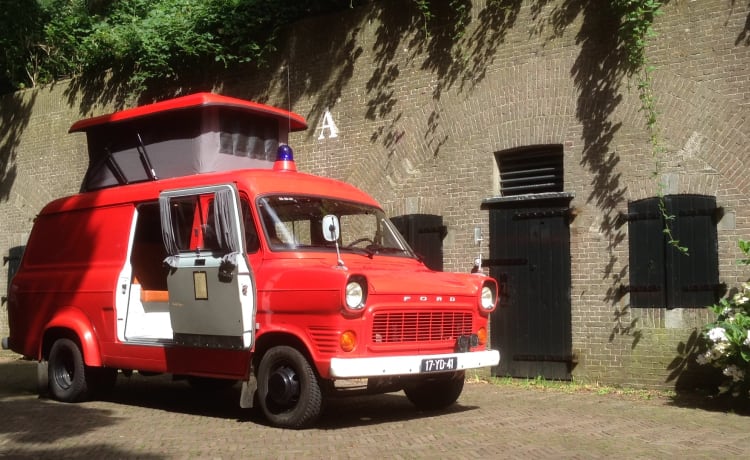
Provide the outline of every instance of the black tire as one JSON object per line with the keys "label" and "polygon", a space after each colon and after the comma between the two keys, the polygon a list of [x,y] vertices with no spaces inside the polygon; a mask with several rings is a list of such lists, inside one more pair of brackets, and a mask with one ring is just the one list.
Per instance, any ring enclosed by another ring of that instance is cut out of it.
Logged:
{"label": "black tire", "polygon": [[404,391],[408,399],[420,410],[438,410],[443,409],[455,403],[462,392],[465,379],[465,371],[461,371],[450,374],[436,375],[437,376],[422,379],[405,387]]}
{"label": "black tire", "polygon": [[268,350],[262,358],[257,371],[258,389],[258,402],[265,416],[270,423],[278,427],[299,429],[307,427],[316,421],[322,411],[322,394],[320,384],[316,373],[306,358],[297,350],[288,346],[278,346]]}
{"label": "black tire", "polygon": [[86,377],[86,367],[84,363],[82,354],[77,344],[68,338],[60,338],[55,341],[50,351],[48,377],[50,392],[54,399],[64,402],[77,402],[86,399],[89,393],[88,383]]}

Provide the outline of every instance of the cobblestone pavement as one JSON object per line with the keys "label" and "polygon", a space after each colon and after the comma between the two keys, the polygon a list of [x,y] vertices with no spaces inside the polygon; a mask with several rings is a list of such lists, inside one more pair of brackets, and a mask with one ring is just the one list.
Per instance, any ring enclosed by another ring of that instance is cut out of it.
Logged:
{"label": "cobblestone pavement", "polygon": [[416,411],[401,393],[335,400],[330,403],[316,428],[301,431],[283,430],[267,426],[255,411],[239,409],[237,387],[217,394],[198,393],[184,382],[174,382],[166,377],[120,376],[113,394],[105,400],[74,404],[60,403],[36,396],[36,364],[17,360],[15,355],[0,353],[0,458],[130,458],[153,459],[182,458],[276,458],[287,459],[314,458],[584,458],[747,458],[750,447],[750,417],[677,405],[669,398],[642,399],[631,397],[580,392],[547,391],[478,382],[468,383],[458,403],[447,411],[428,413]]}

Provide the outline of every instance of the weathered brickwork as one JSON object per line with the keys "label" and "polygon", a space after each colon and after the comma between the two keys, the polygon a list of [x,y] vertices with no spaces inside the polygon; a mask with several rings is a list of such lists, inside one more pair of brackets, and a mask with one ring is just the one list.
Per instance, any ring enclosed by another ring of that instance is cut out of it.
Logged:
{"label": "weathered brickwork", "polygon": [[[713,195],[725,213],[718,225],[720,280],[731,287],[749,276],[735,261],[740,255],[735,241],[750,237],[750,178],[745,169],[750,141],[750,32],[746,26],[750,9],[746,3],[717,0],[669,2],[655,24],[658,35],[647,54],[655,66],[654,81],[661,136],[668,152],[662,159],[657,179],[637,94],[618,66],[624,55],[612,48],[616,26],[590,7],[560,9],[566,2],[525,2],[498,13],[485,1],[475,0],[472,9],[472,22],[451,56],[438,29],[425,38],[421,27],[373,2],[343,13],[304,21],[294,26],[277,62],[260,71],[235,72],[224,79],[217,92],[291,108],[309,119],[310,130],[291,137],[300,170],[349,181],[374,195],[391,215],[422,213],[441,215],[448,230],[444,243],[444,268],[453,271],[468,271],[477,252],[473,237],[476,226],[488,234],[488,212],[480,209],[481,200],[499,195],[499,176],[495,152],[530,145],[550,144],[563,145],[565,190],[574,194],[575,217],[570,226],[572,327],[573,349],[578,359],[573,378],[640,387],[673,387],[684,377],[683,351],[693,333],[711,317],[704,309],[630,309],[628,296],[619,294],[620,286],[628,283],[628,227],[618,223],[618,215],[627,211],[628,202],[657,195],[660,180],[669,194],[686,193]],[[68,126],[83,116],[62,85],[19,93],[2,98],[0,210],[0,252],[23,245],[35,213],[47,200],[77,191],[86,163],[84,135],[66,135]],[[325,111],[329,109],[339,131],[335,138],[321,128]],[[5,296],[8,264],[0,272],[0,293]],[[0,336],[8,330],[4,307],[0,311]],[[113,107],[95,107],[94,114],[110,112]]]}

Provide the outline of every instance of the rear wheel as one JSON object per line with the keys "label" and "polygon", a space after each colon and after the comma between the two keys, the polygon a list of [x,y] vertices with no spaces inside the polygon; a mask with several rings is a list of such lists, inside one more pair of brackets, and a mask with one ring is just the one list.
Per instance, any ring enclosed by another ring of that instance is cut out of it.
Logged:
{"label": "rear wheel", "polygon": [[68,338],[60,338],[55,341],[50,351],[48,375],[49,391],[55,399],[65,402],[77,402],[85,399],[88,395],[88,384],[86,378],[85,366],[81,352],[77,344]]}
{"label": "rear wheel", "polygon": [[464,370],[455,373],[438,375],[420,380],[405,387],[404,391],[408,399],[418,408],[422,410],[437,410],[445,408],[455,403],[462,392],[464,384],[465,376]]}
{"label": "rear wheel", "polygon": [[279,346],[269,349],[262,358],[257,372],[258,380],[258,392],[259,404],[266,418],[274,425],[287,428],[303,428],[312,424],[320,415],[322,408],[322,394],[318,378],[314,370],[304,355],[294,348],[287,346]]}

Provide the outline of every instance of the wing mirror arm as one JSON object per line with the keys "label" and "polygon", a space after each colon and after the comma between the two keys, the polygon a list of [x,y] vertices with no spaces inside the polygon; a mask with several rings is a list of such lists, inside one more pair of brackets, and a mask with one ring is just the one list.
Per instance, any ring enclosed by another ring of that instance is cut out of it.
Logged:
{"label": "wing mirror arm", "polygon": [[335,243],[337,255],[337,266],[345,269],[346,267],[341,257],[340,250],[338,242],[340,237],[340,224],[339,219],[334,215],[330,214],[323,217],[322,224],[322,232],[326,241]]}

